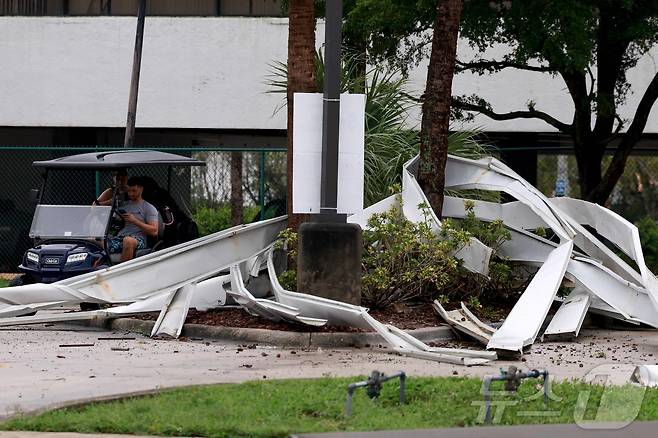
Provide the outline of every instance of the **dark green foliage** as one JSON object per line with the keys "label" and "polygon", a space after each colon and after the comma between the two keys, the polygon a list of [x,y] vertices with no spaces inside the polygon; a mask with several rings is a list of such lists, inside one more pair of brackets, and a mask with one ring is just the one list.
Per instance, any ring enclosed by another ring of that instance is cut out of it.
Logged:
{"label": "dark green foliage", "polygon": [[[581,197],[604,205],[622,174],[629,154],[640,139],[652,107],[658,97],[658,75],[654,76],[650,84],[636,93],[642,96],[631,122],[618,115],[618,107],[624,103],[631,88],[626,74],[658,41],[658,3],[654,0],[470,0],[464,2],[461,22],[460,37],[466,40],[477,53],[470,59],[457,59],[456,71],[467,71],[477,74],[495,73],[508,68],[560,76],[573,101],[574,118],[566,121],[563,114],[548,114],[541,111],[542,102],[522,101],[511,112],[498,112],[480,95],[453,96],[451,108],[454,118],[471,119],[477,112],[495,120],[537,119],[571,137],[578,162]],[[436,9],[436,0],[358,0],[346,14],[345,41],[369,56],[372,63],[387,61],[404,70],[416,64],[427,56],[430,46],[432,19]],[[613,156],[603,171],[603,157],[611,141],[617,136],[621,139]],[[492,58],[490,48],[505,47],[507,51]]]}
{"label": "dark green foliage", "polygon": [[658,225],[654,219],[649,217],[644,217],[636,222],[635,224],[638,228],[639,232],[645,261],[648,268],[654,273],[658,272]]}
{"label": "dark green foliage", "polygon": [[[529,274],[522,269],[516,267],[495,253],[501,244],[510,239],[510,234],[499,220],[489,223],[478,220],[475,216],[472,203],[466,202],[467,217],[463,220],[444,220],[439,235],[435,235],[430,224],[430,209],[425,205],[420,206],[426,212],[426,222],[414,223],[405,218],[398,207],[372,216],[363,235],[364,246],[362,264],[362,305],[374,309],[385,308],[393,304],[403,302],[429,302],[437,298],[444,303],[456,303],[465,299],[473,308],[509,302],[510,296],[524,289]],[[471,237],[476,237],[494,250],[488,278],[467,271],[452,254],[469,243]],[[296,257],[297,235],[289,229],[282,233],[276,245],[278,249],[287,248],[289,258],[294,261]],[[287,270],[278,277],[285,288],[294,290],[296,278],[295,271]]]}
{"label": "dark green foliage", "polygon": [[366,49],[372,60],[378,62],[387,61],[395,64],[404,71],[427,56],[432,33],[424,32],[432,27],[436,13],[436,1],[428,0],[357,0],[354,7],[345,12],[346,20],[343,32],[345,43],[357,49]]}
{"label": "dark green foliage", "polygon": [[[373,215],[368,222],[368,226],[363,235],[364,246],[363,259],[362,299],[365,306],[372,308],[384,308],[394,303],[406,301],[430,301],[440,294],[458,273],[459,262],[451,255],[454,251],[467,244],[470,236],[468,232],[455,229],[445,223],[440,236],[436,236],[432,230],[429,221],[416,224],[406,219],[398,208],[394,208],[385,213]],[[430,211],[427,205],[423,207],[429,217]]]}
{"label": "dark green foliage", "polygon": [[[524,65],[529,61],[550,62],[550,71],[584,71],[595,60],[600,17],[602,13],[614,16],[616,21],[609,38],[616,41],[630,41],[618,79],[620,91],[626,80],[624,72],[635,65],[637,61],[658,39],[658,2],[651,0],[535,0],[514,1],[500,0],[470,0],[464,2],[460,32],[460,36],[467,39],[473,47],[482,52],[496,44],[505,44],[512,50],[501,61]],[[346,41],[364,41],[372,60],[393,62],[403,68],[413,66],[426,57],[429,51],[427,30],[431,29],[436,11],[436,0],[356,0],[355,4],[345,11],[346,20],[344,31]],[[483,74],[511,66],[483,65],[473,70]]]}
{"label": "dark green foliage", "polygon": [[[231,209],[229,205],[225,205],[217,208],[199,207],[193,215],[193,219],[197,224],[200,236],[203,236],[217,232],[231,227]],[[245,223],[252,220],[255,217],[259,210],[258,206],[248,206],[244,208],[244,215]]]}

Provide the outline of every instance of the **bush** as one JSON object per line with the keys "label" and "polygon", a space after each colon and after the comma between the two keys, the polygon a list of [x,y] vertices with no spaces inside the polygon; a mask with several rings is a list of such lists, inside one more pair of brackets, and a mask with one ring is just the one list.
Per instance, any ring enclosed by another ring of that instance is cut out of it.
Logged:
{"label": "bush", "polygon": [[658,225],[651,217],[646,216],[636,222],[635,224],[638,228],[645,261],[648,268],[655,274],[658,270]]}
{"label": "bush", "polygon": [[[193,215],[194,220],[197,224],[200,236],[208,235],[231,227],[231,209],[229,205],[224,205],[216,208],[203,207],[199,207]],[[243,208],[243,215],[245,223],[250,222],[259,211],[259,206],[248,206]]]}
{"label": "bush", "polygon": [[[500,220],[489,223],[478,220],[475,216],[472,203],[466,203],[467,217],[463,220],[443,220],[441,234],[436,237],[429,224],[429,207],[422,205],[428,220],[417,224],[407,220],[399,209],[394,208],[384,213],[373,215],[368,222],[368,227],[363,234],[364,245],[362,263],[362,304],[373,309],[382,309],[399,302],[428,302],[437,298],[444,304],[464,300],[475,310],[483,305],[510,303],[509,297],[524,289],[528,278],[527,274],[513,267],[510,262],[496,254],[497,249],[511,236]],[[456,250],[468,244],[471,237],[476,237],[493,249],[494,255],[491,260],[489,278],[469,272],[461,266],[460,260],[452,256]],[[278,247],[282,248],[285,240],[290,259],[296,258],[296,234],[289,229],[282,233]],[[280,281],[286,281],[289,288],[294,287],[295,271],[289,270],[280,275]]]}
{"label": "bush", "polygon": [[511,238],[511,233],[505,227],[501,220],[486,222],[477,219],[474,212],[474,203],[466,201],[465,206],[467,214],[463,220],[444,219],[443,223],[467,232],[492,249],[493,253],[490,261],[488,278],[463,271],[460,276],[455,279],[451,293],[447,296],[456,299],[465,299],[470,300],[477,297],[484,304],[499,304],[508,302],[511,297],[524,290],[528,283],[530,271],[526,268],[515,266],[497,252],[503,243]]}
{"label": "bush", "polygon": [[[385,213],[373,215],[368,222],[368,227],[363,234],[364,247],[363,256],[362,300],[364,305],[373,308],[383,308],[395,303],[406,301],[429,301],[437,296],[452,280],[458,273],[459,261],[450,254],[467,243],[470,237],[468,232],[456,230],[449,225],[443,227],[441,236],[435,236],[428,221],[416,224],[405,218],[399,208],[394,208]],[[428,215],[429,208],[425,207]]]}

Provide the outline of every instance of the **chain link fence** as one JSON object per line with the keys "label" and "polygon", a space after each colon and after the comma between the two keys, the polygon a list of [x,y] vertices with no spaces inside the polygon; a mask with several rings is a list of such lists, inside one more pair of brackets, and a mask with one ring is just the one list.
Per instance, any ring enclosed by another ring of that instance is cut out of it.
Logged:
{"label": "chain link fence", "polygon": [[[131,168],[130,175],[150,176],[163,188],[170,187],[170,193],[181,208],[196,221],[201,234],[209,234],[239,223],[246,223],[283,214],[286,210],[286,149],[152,147],[155,149],[192,157],[206,162],[206,167],[176,168],[169,176],[166,168]],[[32,162],[81,153],[123,149],[118,147],[82,147],[60,146],[38,147],[0,147],[0,158],[4,168],[0,175],[0,272],[14,272],[24,251],[31,246],[29,234],[34,206],[29,194],[31,189],[42,188],[43,179],[40,171],[32,166]],[[630,156],[625,171],[610,199],[608,207],[632,222],[636,222],[647,217],[653,220],[658,216],[658,154],[648,154]],[[110,172],[78,171],[67,171],[50,172],[44,192],[44,202],[55,204],[88,205],[104,190],[112,185]],[[536,148],[537,187],[548,196],[561,196],[580,197],[577,167],[575,157],[566,153],[546,153],[546,149]],[[505,154],[513,157],[514,150],[506,149]]]}
{"label": "chain link fence", "polygon": [[[202,235],[213,233],[239,223],[246,223],[285,214],[286,206],[286,149],[262,148],[238,148],[142,147],[183,155],[207,162],[205,167],[174,167],[170,175],[166,167],[136,167],[129,169],[130,176],[148,176],[154,179],[161,188],[167,188],[178,206],[196,221]],[[104,190],[112,185],[111,172],[83,170],[59,170],[49,172],[46,186],[40,169],[31,166],[34,161],[47,160],[80,153],[120,150],[120,147],[74,147],[68,146],[24,147],[0,146],[0,159],[3,169],[0,175],[0,272],[15,272],[23,254],[32,244],[29,235],[35,205],[29,194],[32,189],[42,189],[43,203],[62,205],[90,205]]]}
{"label": "chain link fence", "polygon": [[[655,220],[658,216],[658,155],[653,154],[631,155],[627,162],[624,173],[617,184],[606,206],[630,221],[634,223],[646,217]],[[548,155],[539,153],[537,160],[537,187],[548,196],[567,196],[575,198],[581,198],[576,159],[574,155]],[[603,168],[607,167],[611,157],[607,155],[604,159]]]}

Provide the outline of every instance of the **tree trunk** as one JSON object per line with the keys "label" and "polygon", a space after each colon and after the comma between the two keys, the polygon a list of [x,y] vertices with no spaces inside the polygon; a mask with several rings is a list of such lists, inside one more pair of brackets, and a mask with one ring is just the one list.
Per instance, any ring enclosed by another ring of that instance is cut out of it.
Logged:
{"label": "tree trunk", "polygon": [[294,107],[293,96],[295,92],[316,92],[316,72],[314,60],[315,54],[315,27],[314,0],[289,0],[289,27],[288,44],[287,113],[287,192],[288,196],[287,207],[289,217],[288,226],[296,231],[306,216],[293,214],[292,196],[293,190],[293,180],[292,176],[293,166],[293,115]]}
{"label": "tree trunk", "polygon": [[602,173],[602,160],[605,149],[605,144],[598,144],[589,136],[582,137],[578,136],[573,136],[574,146],[574,151],[577,163],[580,192],[580,198],[590,200],[589,196],[601,181]]}
{"label": "tree trunk", "polygon": [[239,225],[244,223],[243,212],[243,183],[242,179],[243,161],[242,152],[231,152],[231,172],[230,176],[231,182],[231,193],[230,197],[231,215],[231,225]]}
{"label": "tree trunk", "polygon": [[457,42],[462,4],[462,0],[446,0],[438,2],[434,27],[432,46],[424,99],[422,110],[420,157],[418,180],[428,199],[431,207],[437,215],[441,218],[444,193],[445,168],[447,159],[450,113],[451,91],[455,65]]}
{"label": "tree trunk", "polygon": [[604,203],[610,195],[619,179],[623,174],[627,160],[632,150],[641,138],[650,114],[655,103],[658,98],[658,73],[656,73],[646,90],[639,103],[632,122],[627,131],[623,136],[600,183],[590,194],[588,198],[594,202],[600,203]]}

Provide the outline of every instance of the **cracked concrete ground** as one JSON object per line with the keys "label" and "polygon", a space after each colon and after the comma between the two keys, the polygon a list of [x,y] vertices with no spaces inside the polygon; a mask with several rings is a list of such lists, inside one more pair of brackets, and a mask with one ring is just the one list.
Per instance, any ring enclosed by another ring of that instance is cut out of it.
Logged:
{"label": "cracked concrete ground", "polygon": [[[596,366],[605,365],[613,378],[620,383],[626,382],[636,364],[656,364],[658,355],[658,331],[626,331],[584,330],[576,341],[536,343],[522,358],[515,360],[499,360],[487,365],[469,368],[404,357],[383,350],[363,349],[331,349],[307,351],[276,348],[262,345],[243,346],[210,340],[153,340],[137,334],[110,332],[81,327],[60,325],[23,327],[0,330],[0,417],[58,406],[74,401],[179,386],[243,381],[257,379],[302,378],[328,376],[348,376],[369,374],[374,368],[387,373],[403,368],[409,376],[481,376],[498,374],[499,368],[514,364],[523,369],[547,368],[555,379],[582,378]],[[90,346],[71,346],[75,344],[94,344]],[[100,340],[109,337],[126,339]]]}

